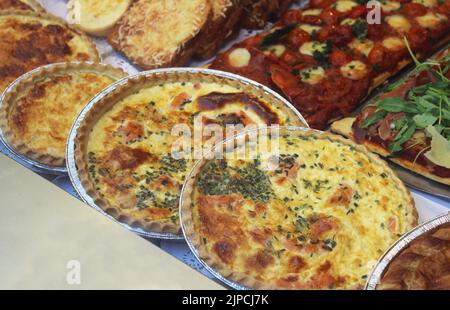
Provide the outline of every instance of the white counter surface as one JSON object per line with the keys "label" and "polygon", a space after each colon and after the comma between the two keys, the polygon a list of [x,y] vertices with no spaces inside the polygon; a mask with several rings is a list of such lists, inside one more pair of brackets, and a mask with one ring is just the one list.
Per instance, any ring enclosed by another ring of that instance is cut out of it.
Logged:
{"label": "white counter surface", "polygon": [[71,196],[44,179],[0,154],[0,289],[218,289],[222,287],[161,250],[149,242],[131,233]]}

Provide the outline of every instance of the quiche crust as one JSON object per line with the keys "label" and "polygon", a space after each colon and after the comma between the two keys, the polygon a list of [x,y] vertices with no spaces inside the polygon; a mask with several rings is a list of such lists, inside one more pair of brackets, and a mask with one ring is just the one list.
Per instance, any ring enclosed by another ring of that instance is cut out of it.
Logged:
{"label": "quiche crust", "polygon": [[89,172],[89,160],[88,147],[91,132],[99,120],[121,100],[146,88],[168,85],[172,83],[194,83],[194,85],[221,85],[221,87],[229,87],[244,93],[252,95],[275,107],[283,117],[293,125],[305,125],[298,114],[279,97],[276,97],[263,88],[257,87],[249,83],[242,83],[237,77],[231,78],[204,72],[200,70],[192,70],[175,69],[171,70],[159,70],[131,77],[125,82],[117,86],[97,102],[93,108],[88,111],[79,128],[75,140],[75,147],[74,158],[76,163],[78,176],[86,192],[98,207],[117,220],[134,228],[140,228],[147,232],[181,234],[180,224],[167,221],[150,220],[128,215],[118,206],[111,203],[100,193]]}
{"label": "quiche crust", "polygon": [[[73,62],[71,63],[59,63],[45,66],[34,70],[28,73],[14,83],[4,94],[0,108],[0,127],[9,145],[18,153],[34,161],[53,167],[61,167],[65,165],[65,154],[57,156],[45,151],[30,146],[28,141],[24,139],[20,132],[14,129],[12,122],[12,118],[17,118],[20,123],[25,122],[24,126],[27,126],[27,117],[25,116],[27,109],[26,105],[21,107],[16,111],[17,105],[21,100],[32,99],[38,100],[44,96],[48,90],[46,87],[50,88],[55,85],[64,85],[67,80],[63,77],[74,76],[77,74],[86,74],[83,78],[89,79],[97,77],[99,78],[98,82],[107,83],[106,79],[102,81],[101,78],[105,78],[112,82],[127,75],[122,70],[113,67],[109,65],[86,62]],[[28,94],[30,92],[34,94],[24,99],[24,94]],[[65,94],[56,94],[50,93],[50,96],[62,96]],[[93,74],[95,75],[88,76],[87,74]],[[73,115],[74,120],[77,115]],[[33,104],[34,100],[29,103]],[[45,126],[50,124],[42,124]],[[58,107],[53,108],[58,109]],[[59,112],[64,113],[64,111]]]}
{"label": "quiche crust", "polygon": [[[204,160],[197,163],[186,180],[180,201],[180,216],[184,235],[186,239],[196,251],[196,255],[209,267],[223,277],[232,282],[250,289],[263,289],[270,290],[283,288],[276,284],[242,272],[237,271],[225,263],[215,255],[211,254],[204,241],[205,237],[201,234],[195,226],[196,216],[193,211],[196,207],[193,198],[196,184],[204,166],[208,162]],[[408,228],[407,231],[417,225],[418,221],[418,215],[413,198],[407,189],[404,184],[381,158],[367,150],[364,146],[358,145],[351,141],[340,136],[325,132],[321,132],[314,130],[306,130],[303,128],[296,128],[298,133],[302,132],[304,137],[323,138],[350,146],[356,150],[366,155],[373,163],[382,167],[387,174],[387,178],[393,181],[400,189],[403,195],[404,200],[407,205],[407,212],[410,212],[409,222],[405,224]],[[362,282],[346,288],[347,289],[363,289],[364,283]],[[290,132],[295,128],[289,128]]]}

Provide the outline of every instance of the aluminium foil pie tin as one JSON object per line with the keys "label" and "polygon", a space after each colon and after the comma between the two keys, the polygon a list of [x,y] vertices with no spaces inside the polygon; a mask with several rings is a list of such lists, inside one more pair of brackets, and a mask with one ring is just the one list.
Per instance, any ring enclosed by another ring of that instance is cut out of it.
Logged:
{"label": "aluminium foil pie tin", "polygon": [[418,226],[410,231],[404,235],[395,243],[391,246],[379,260],[372,271],[366,283],[365,290],[376,290],[379,283],[382,277],[392,261],[399,255],[401,251],[419,237],[436,228],[440,226],[450,222],[450,211],[448,214],[440,216],[436,218],[426,222]]}
{"label": "aluminium foil pie tin", "polygon": [[[1,95],[0,100],[0,110],[7,104],[7,100],[16,93],[20,93],[26,85],[33,85],[35,79],[39,79],[44,74],[50,75],[61,73],[66,73],[79,70],[84,71],[95,70],[95,72],[100,72],[100,71],[115,77],[116,81],[120,77],[124,77],[125,73],[120,69],[115,68],[109,65],[90,61],[83,62],[79,61],[73,61],[69,62],[62,62],[45,65],[34,69],[22,75],[10,84]],[[65,164],[56,166],[46,164],[38,161],[20,152],[8,141],[7,134],[7,128],[3,129],[0,125],[0,142],[4,144],[7,151],[7,155],[31,170],[41,174],[62,175],[69,173]]]}
{"label": "aluminium foil pie tin", "polygon": [[[220,273],[212,267],[201,257],[199,252],[189,234],[183,220],[183,209],[187,208],[186,204],[184,200],[185,193],[189,190],[189,185],[190,181],[196,176],[200,167],[204,162],[203,160],[198,160],[187,177],[185,182],[183,186],[182,192],[180,196],[180,203],[179,214],[182,231],[186,241],[194,256],[208,272],[212,274],[217,280],[231,288],[238,290],[252,290],[251,288],[229,279]],[[279,129],[284,129],[288,131],[313,131],[321,133],[321,131],[313,129],[306,127],[284,126],[280,126]],[[228,141],[236,140],[240,136],[248,134],[248,132],[260,130],[258,129],[252,130],[240,133],[223,141],[215,147],[220,147],[220,145],[225,145]]]}
{"label": "aluminium foil pie tin", "polygon": [[100,206],[95,203],[95,199],[88,194],[86,189],[83,185],[78,172],[76,161],[76,141],[79,130],[88,114],[102,99],[120,89],[130,83],[149,78],[160,79],[161,84],[167,81],[174,81],[180,76],[188,77],[190,81],[201,81],[205,78],[227,81],[234,84],[237,83],[243,87],[250,88],[254,91],[271,98],[282,104],[292,112],[305,127],[308,126],[306,121],[300,113],[296,110],[292,104],[283,97],[267,87],[249,79],[231,73],[202,68],[169,68],[167,69],[158,69],[141,72],[135,75],[124,78],[110,85],[94,97],[80,113],[71,130],[67,144],[66,153],[66,161],[68,173],[74,187],[81,199],[90,206],[134,233],[147,238],[160,239],[184,240],[183,234],[153,232],[129,225],[118,220],[103,210]]}
{"label": "aluminium foil pie tin", "polygon": [[[30,158],[16,151],[9,143],[5,135],[3,130],[0,125],[0,142],[4,144],[11,158],[33,171],[38,173],[47,174],[59,175],[67,173],[67,168],[63,166],[61,167],[51,166],[41,163]],[[53,65],[45,65],[47,66],[40,67],[30,71],[24,74],[11,83],[4,91],[1,95],[0,100],[0,108],[4,102],[7,95],[14,91],[15,88],[24,81],[30,79],[34,75],[38,73],[43,69],[51,67]]]}

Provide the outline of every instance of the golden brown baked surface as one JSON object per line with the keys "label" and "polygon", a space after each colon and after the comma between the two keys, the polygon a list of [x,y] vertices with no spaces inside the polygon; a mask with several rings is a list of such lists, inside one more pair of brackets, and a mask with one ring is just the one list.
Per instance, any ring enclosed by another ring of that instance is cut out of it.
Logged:
{"label": "golden brown baked surface", "polygon": [[57,62],[72,61],[76,60],[81,61],[99,61],[100,59],[95,46],[88,37],[74,28],[68,26],[64,21],[49,15],[31,12],[6,10],[0,12],[0,90],[4,90],[13,80],[25,73],[40,66]]}
{"label": "golden brown baked surface", "polygon": [[[182,185],[186,176],[195,162],[193,155],[176,159],[172,152],[180,138],[171,131],[181,125],[197,137],[191,146],[196,149],[204,143],[213,143],[214,137],[202,137],[202,131],[198,132],[198,125],[194,130],[194,123],[198,120],[203,126],[212,125],[221,128],[227,124],[254,124],[258,125],[281,124],[300,125],[298,117],[290,110],[277,101],[271,102],[266,98],[262,99],[225,80],[214,80],[206,75],[201,79],[194,74],[185,74],[182,81],[175,81],[162,83],[160,78],[153,77],[144,83],[133,80],[97,105],[90,113],[79,132],[77,140],[77,164],[80,177],[88,187],[87,191],[100,207],[123,222],[133,226],[140,227],[150,232],[179,233],[178,202]],[[106,112],[102,106],[109,107]]]}
{"label": "golden brown baked surface", "polygon": [[421,236],[412,242],[393,259],[382,277],[377,289],[382,290],[450,290],[450,223],[447,223]]}
{"label": "golden brown baked surface", "polygon": [[185,64],[193,54],[197,46],[199,32],[211,22],[213,14],[210,1],[204,0],[194,0],[190,1],[176,0],[171,1],[159,0],[150,1],[144,0],[136,0],[113,29],[108,38],[111,45],[130,59],[135,64],[145,69],[152,69],[161,67],[180,66]]}
{"label": "golden brown baked surface", "polygon": [[2,119],[0,123],[9,143],[20,153],[45,164],[56,166],[62,166],[65,161],[65,155],[66,143],[69,131],[77,115],[92,97],[114,81],[124,76],[123,71],[104,65],[76,64],[68,64],[53,66],[39,71],[21,82],[13,89],[13,93],[6,96],[1,111]]}
{"label": "golden brown baked surface", "polygon": [[42,9],[39,3],[38,3],[34,0],[0,0],[0,10],[12,9],[25,10],[41,11]]}
{"label": "golden brown baked surface", "polygon": [[[338,136],[324,133],[298,131],[292,132],[281,131],[276,143],[279,153],[259,152],[256,158],[229,158],[204,161],[195,168],[183,195],[182,216],[185,234],[197,249],[199,256],[226,278],[253,289],[353,289],[362,287],[368,274],[384,251],[402,235],[417,224],[417,216],[412,199],[407,189],[384,162],[364,148]],[[273,161],[273,156],[277,156],[279,164],[272,169],[266,169]]]}

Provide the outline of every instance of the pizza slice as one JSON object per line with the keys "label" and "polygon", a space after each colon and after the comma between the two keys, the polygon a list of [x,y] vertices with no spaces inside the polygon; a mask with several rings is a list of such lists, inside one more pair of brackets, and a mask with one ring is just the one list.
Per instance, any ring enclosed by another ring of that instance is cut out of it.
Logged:
{"label": "pizza slice", "polygon": [[416,60],[416,69],[405,78],[387,88],[386,92],[375,99],[373,104],[368,105],[354,118],[348,118],[335,122],[331,127],[333,131],[353,139],[357,142],[365,145],[371,150],[414,172],[444,184],[450,185],[450,48],[437,54],[434,59],[421,63]]}
{"label": "pizza slice", "polygon": [[237,44],[221,55],[211,64],[211,68],[233,72],[256,80],[278,91],[291,101],[313,128],[324,129],[333,121],[349,115],[376,88],[411,62],[408,51],[402,38],[406,37],[413,51],[421,59],[431,54],[450,40],[450,0],[422,0],[383,1],[381,5],[381,24],[368,24],[367,19],[369,10],[366,6],[366,1],[332,0],[312,0],[306,9],[288,11],[272,29],[249,38]]}

